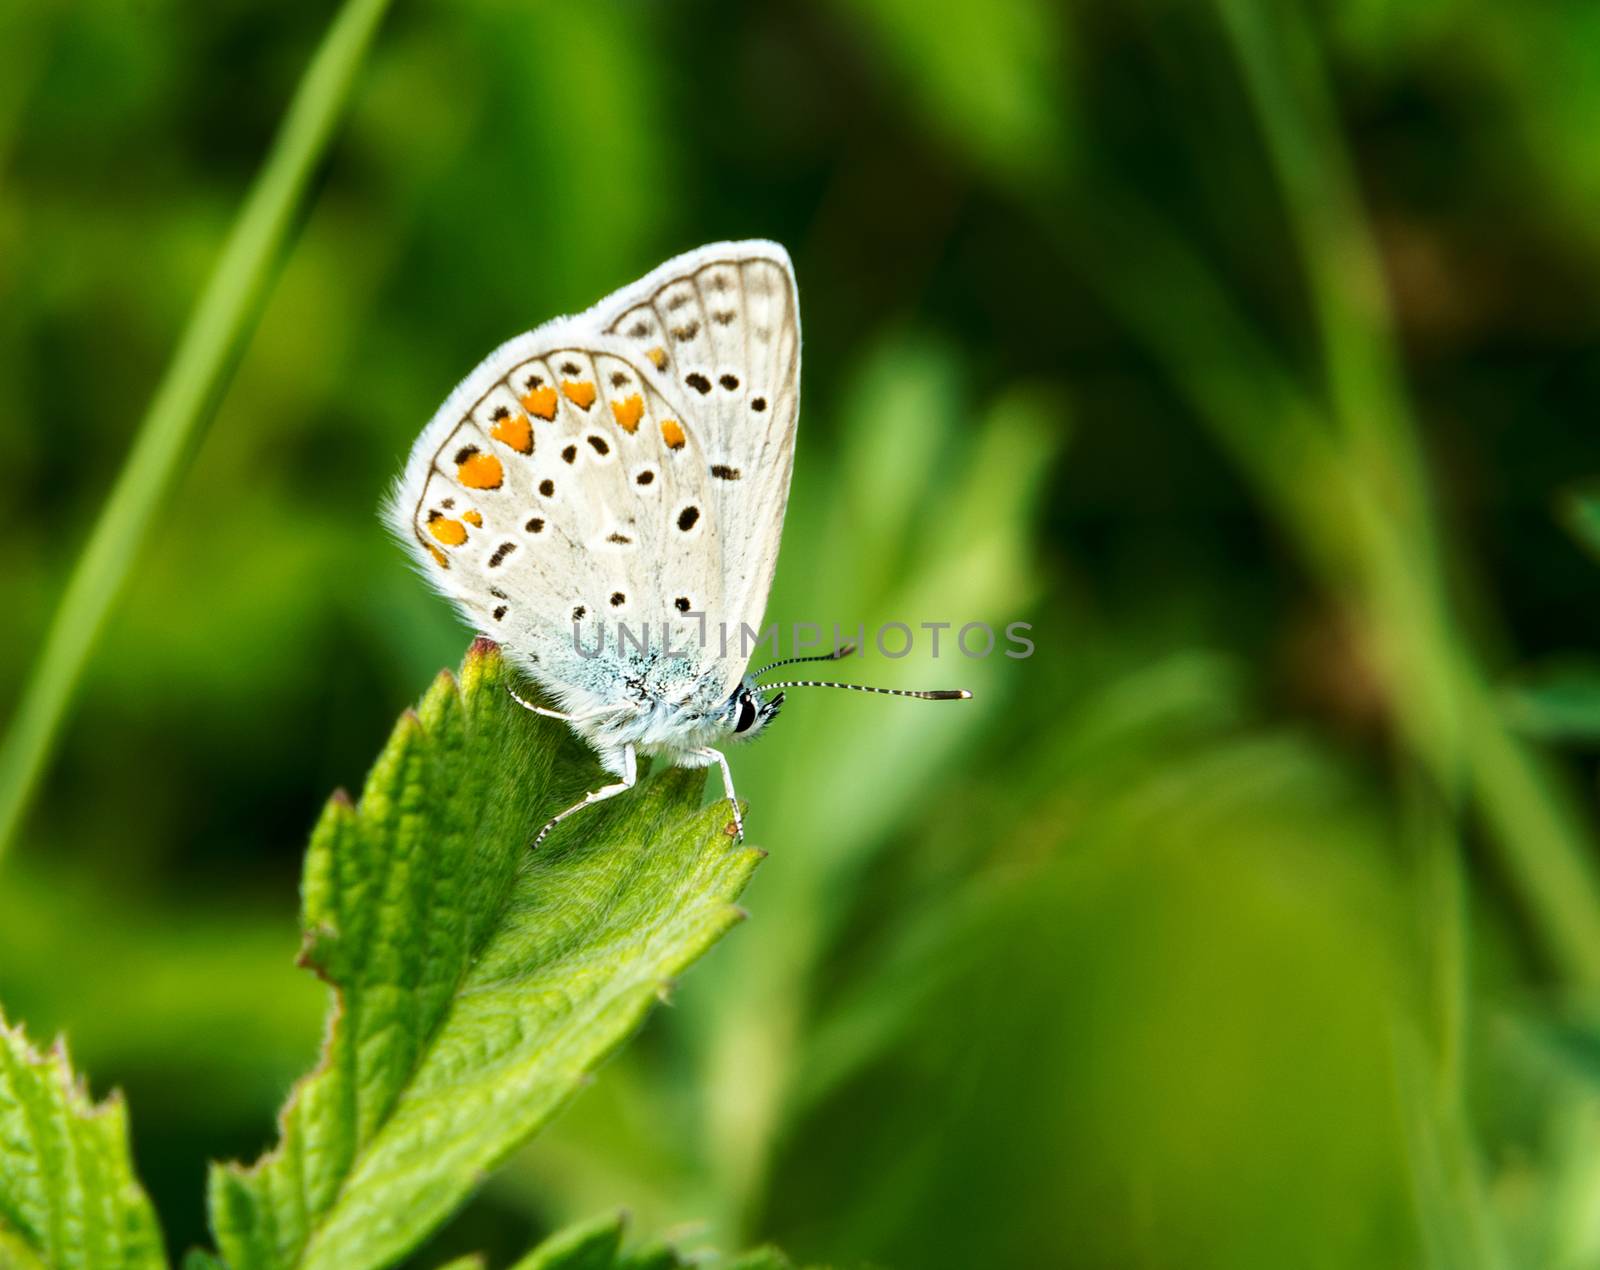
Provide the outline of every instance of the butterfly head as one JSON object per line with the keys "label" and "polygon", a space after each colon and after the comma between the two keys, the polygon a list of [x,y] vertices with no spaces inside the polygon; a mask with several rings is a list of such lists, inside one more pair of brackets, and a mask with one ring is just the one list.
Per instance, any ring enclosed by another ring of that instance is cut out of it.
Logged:
{"label": "butterfly head", "polygon": [[724,707],[725,716],[735,740],[746,741],[759,734],[778,713],[784,702],[784,695],[781,691],[769,700],[763,697],[752,677],[746,676]]}
{"label": "butterfly head", "polygon": [[[777,714],[786,699],[783,689],[798,687],[822,687],[929,700],[969,700],[972,694],[965,690],[911,690],[881,687],[825,680],[793,680],[772,684],[758,684],[759,677],[779,667],[798,663],[841,660],[857,651],[854,645],[846,644],[826,654],[788,658],[772,663],[745,677],[723,707],[721,719],[736,740],[748,740],[762,730]],[[761,694],[777,692],[770,700]]]}

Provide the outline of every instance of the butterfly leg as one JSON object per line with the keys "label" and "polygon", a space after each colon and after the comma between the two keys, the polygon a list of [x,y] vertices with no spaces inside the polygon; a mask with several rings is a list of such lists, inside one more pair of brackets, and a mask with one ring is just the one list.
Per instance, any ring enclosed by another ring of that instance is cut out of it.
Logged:
{"label": "butterfly leg", "polygon": [[507,684],[507,692],[519,705],[535,714],[567,722],[575,721],[573,716],[534,704],[521,696]]}
{"label": "butterfly leg", "polygon": [[537,849],[544,839],[559,823],[580,810],[629,790],[636,784],[637,776],[636,752],[633,744],[627,744],[622,749],[622,769],[620,781],[590,792],[583,799],[555,815],[544,825],[531,844],[530,850]]}
{"label": "butterfly leg", "polygon": [[729,765],[724,754],[716,749],[706,747],[691,752],[709,762],[713,761],[719,765],[723,779],[725,794],[731,805],[736,840],[742,842],[744,837],[742,817],[735,792]]}

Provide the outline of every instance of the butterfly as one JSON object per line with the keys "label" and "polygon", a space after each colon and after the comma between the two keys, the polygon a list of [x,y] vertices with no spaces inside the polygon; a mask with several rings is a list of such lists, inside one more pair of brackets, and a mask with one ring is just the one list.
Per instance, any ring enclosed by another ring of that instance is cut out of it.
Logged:
{"label": "butterfly", "polygon": [[385,517],[427,579],[561,707],[538,706],[511,689],[519,705],[566,722],[594,747],[604,768],[618,778],[552,817],[534,840],[534,848],[568,816],[633,787],[641,753],[687,767],[719,766],[738,838],[744,827],[722,742],[753,739],[778,715],[787,688],[825,686],[931,699],[965,698],[962,691],[916,692],[819,681],[758,684],[757,677],[781,665],[839,658],[854,650],[782,660],[749,675],[746,629],[758,632],[776,565],[792,470],[799,406],[801,344],[797,286],[788,253],[777,243],[755,240],[711,244],[678,256],[579,315],[554,319],[499,346],[458,385],[422,431],[385,506]]}

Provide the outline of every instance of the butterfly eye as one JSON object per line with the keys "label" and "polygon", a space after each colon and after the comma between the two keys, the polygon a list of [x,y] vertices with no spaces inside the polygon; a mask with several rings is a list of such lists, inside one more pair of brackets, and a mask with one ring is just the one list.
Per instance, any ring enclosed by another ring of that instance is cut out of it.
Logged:
{"label": "butterfly eye", "polygon": [[734,730],[736,734],[741,734],[747,731],[754,725],[758,713],[757,708],[751,696],[747,695],[740,698],[739,713]]}

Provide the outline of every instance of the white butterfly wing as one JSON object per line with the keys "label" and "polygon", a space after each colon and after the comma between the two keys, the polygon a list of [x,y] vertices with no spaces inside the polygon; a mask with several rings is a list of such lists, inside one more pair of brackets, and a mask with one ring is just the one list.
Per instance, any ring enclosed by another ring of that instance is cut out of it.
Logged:
{"label": "white butterfly wing", "polygon": [[777,243],[756,240],[708,245],[670,261],[590,310],[608,334],[626,341],[659,380],[663,392],[681,402],[708,457],[711,501],[715,512],[724,608],[708,616],[713,629],[725,622],[731,646],[723,687],[730,692],[744,672],[746,659],[738,654],[742,625],[759,630],[775,570],[790,483],[799,406],[800,332],[796,283],[787,252]]}
{"label": "white butterfly wing", "polygon": [[[617,655],[583,656],[573,630],[603,620],[613,637],[619,621],[636,632],[670,618],[683,622],[672,646],[691,655],[648,685],[653,694],[697,687],[702,701],[723,699],[743,674],[740,623],[758,626],[771,580],[786,503],[798,402],[799,332],[792,274],[780,246],[749,243],[715,245],[679,258],[576,318],[553,321],[498,348],[458,386],[419,437],[387,508],[388,520],[424,573],[471,623],[497,639],[524,668],[574,710],[643,700],[635,670]],[[699,626],[679,617],[687,611],[706,614],[708,643],[681,637]],[[663,330],[672,350],[637,332]],[[723,628],[732,634],[726,658],[718,634]]]}

